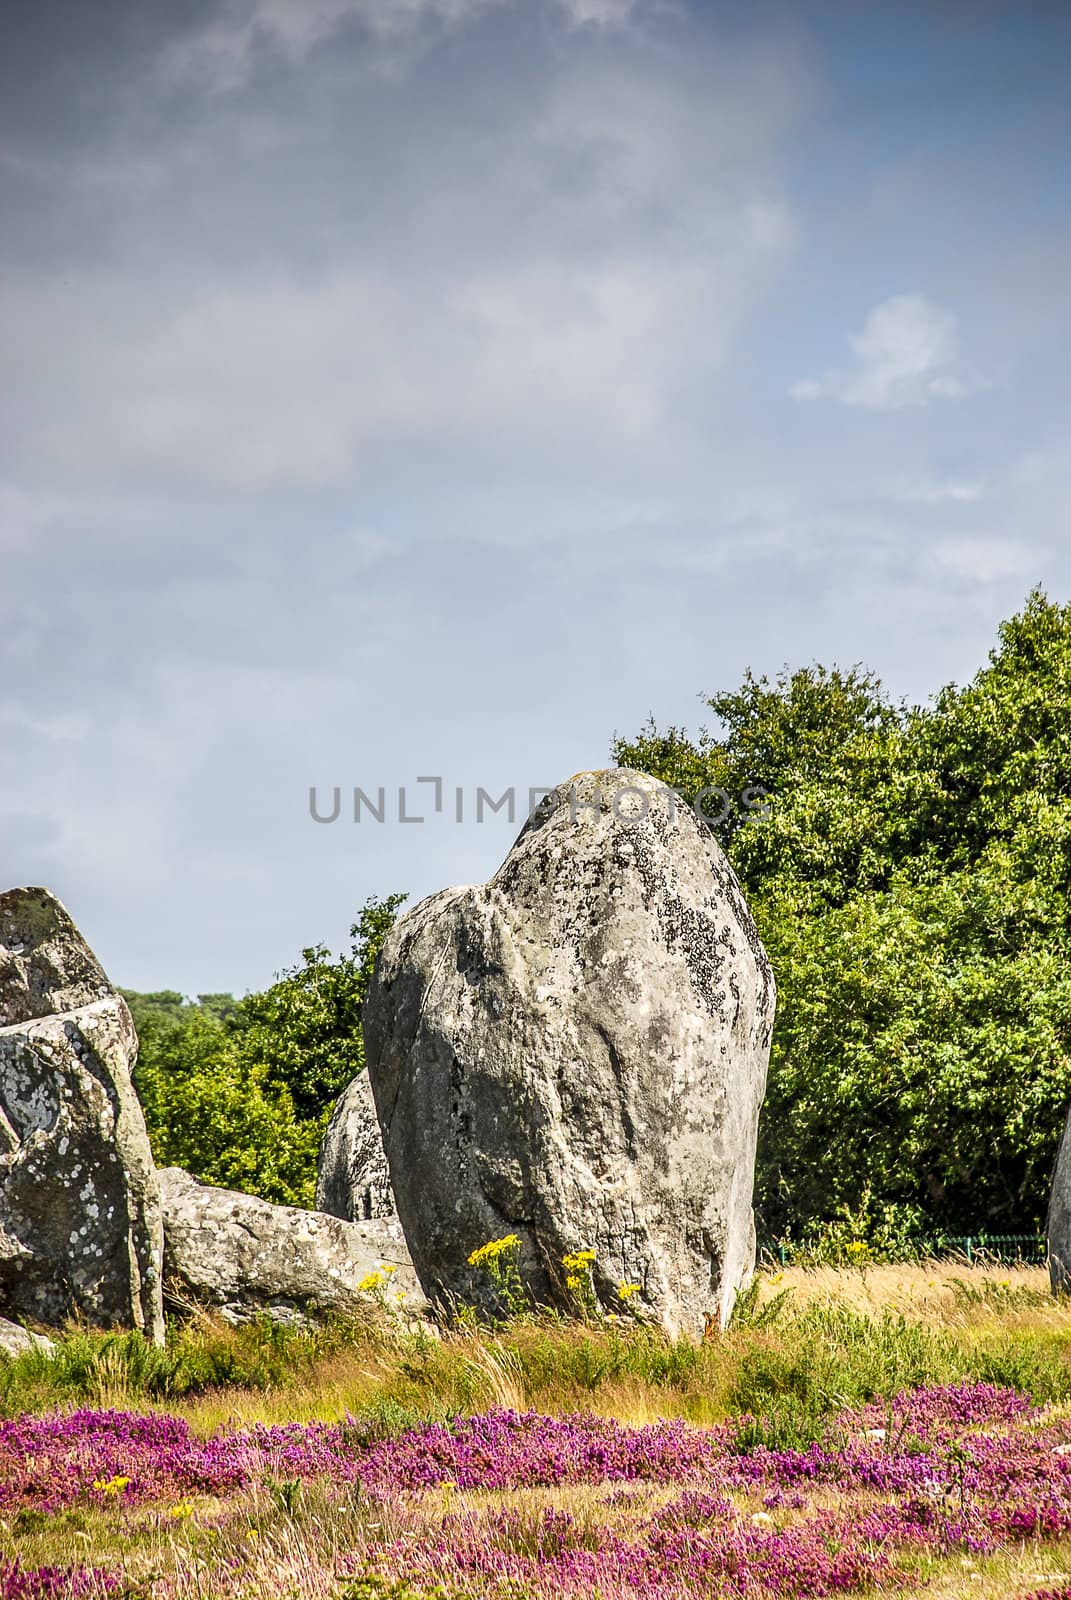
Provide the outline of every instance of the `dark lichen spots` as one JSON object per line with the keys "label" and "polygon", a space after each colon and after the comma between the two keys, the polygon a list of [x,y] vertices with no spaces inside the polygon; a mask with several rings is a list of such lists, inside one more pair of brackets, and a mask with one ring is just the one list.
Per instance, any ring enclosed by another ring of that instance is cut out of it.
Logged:
{"label": "dark lichen spots", "polygon": [[[665,858],[655,846],[643,823],[633,823],[618,828],[618,859],[636,871],[640,880],[644,905],[656,915],[665,945],[682,955],[695,991],[711,1016],[722,1019],[725,996],[716,986],[723,962],[724,927],[720,932],[707,907],[700,909],[688,904],[670,885],[667,878]],[[730,954],[735,951],[730,932],[728,942]]]}
{"label": "dark lichen spots", "polygon": [[739,982],[735,971],[729,971],[728,986],[734,1002],[734,1010],[731,1025],[734,1029],[737,1027],[741,1013],[742,997]]}

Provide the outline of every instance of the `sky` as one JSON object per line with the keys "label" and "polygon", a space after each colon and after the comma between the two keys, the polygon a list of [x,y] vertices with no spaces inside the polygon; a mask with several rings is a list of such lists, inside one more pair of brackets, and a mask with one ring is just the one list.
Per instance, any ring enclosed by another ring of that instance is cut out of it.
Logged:
{"label": "sky", "polygon": [[[366,898],[486,880],[507,851],[535,787],[608,762],[612,740],[654,720],[698,730],[706,696],[786,665],[864,663],[912,703],[973,674],[1033,585],[1071,598],[1071,179],[1071,6],[990,0],[724,4],[675,0],[3,0],[0,55],[0,887],[44,883],[64,900],[117,984],[190,993],[262,987],[316,942],[340,950]],[[511,787],[519,814],[474,816],[477,791]],[[353,787],[384,796],[383,821],[352,818]]]}

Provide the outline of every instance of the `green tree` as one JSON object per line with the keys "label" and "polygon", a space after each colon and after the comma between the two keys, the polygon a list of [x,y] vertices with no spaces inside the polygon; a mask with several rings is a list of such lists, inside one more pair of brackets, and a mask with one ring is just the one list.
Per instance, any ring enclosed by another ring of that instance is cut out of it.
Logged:
{"label": "green tree", "polygon": [[323,944],[303,950],[301,963],[283,972],[265,992],[247,995],[238,1005],[234,1025],[241,1038],[242,1057],[264,1066],[269,1079],[289,1089],[299,1118],[326,1123],[336,1098],[364,1067],[361,1009],[379,950],[405,896],[397,893],[380,902],[369,899],[351,930],[351,953],[334,959]]}
{"label": "green tree", "polygon": [[782,673],[773,681],[747,673],[739,690],[717,694],[704,701],[720,720],[721,733],[701,729],[695,745],[675,726],[662,735],[650,721],[636,740],[617,739],[612,750],[618,763],[653,773],[680,790],[691,805],[705,787],[725,791],[730,809],[714,827],[746,888],[755,889],[788,871],[814,885],[816,893],[837,902],[858,880],[870,882],[887,874],[893,862],[897,785],[906,710],[890,703],[875,675],[856,667],[846,671],[814,665]]}
{"label": "green tree", "polygon": [[989,663],[967,687],[947,686],[926,708],[894,705],[871,672],[814,666],[783,673],[772,683],[748,674],[740,690],[707,700],[721,727],[690,742],[682,730],[647,726],[636,740],[615,742],[614,757],[694,794],[707,783],[738,793],[749,783],[766,788],[768,813],[760,822],[739,811],[719,834],[743,884],[776,973],[779,997],[767,1100],[761,1123],[757,1199],[768,1231],[800,1233],[849,1213],[863,1225],[956,1231],[1031,1229],[1043,1216],[1055,1147],[1071,1092],[1071,949],[1071,611],[1034,592],[1021,612],[1003,625]]}
{"label": "green tree", "polygon": [[139,1054],[134,1076],[158,1164],[182,1166],[203,1181],[243,1190],[277,1202],[304,1205],[313,1203],[317,1151],[338,1094],[364,1066],[360,1010],[380,947],[405,897],[394,894],[383,901],[368,900],[351,931],[351,952],[333,959],[324,945],[311,947],[265,991],[236,1000],[228,994],[201,995],[195,1003],[172,991],[144,994],[125,992],[139,1032]]}

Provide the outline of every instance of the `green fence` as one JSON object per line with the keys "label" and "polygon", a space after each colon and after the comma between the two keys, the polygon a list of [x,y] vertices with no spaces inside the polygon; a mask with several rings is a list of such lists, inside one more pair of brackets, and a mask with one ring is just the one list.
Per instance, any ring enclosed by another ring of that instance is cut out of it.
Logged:
{"label": "green fence", "polygon": [[[895,1259],[906,1261],[951,1256],[963,1258],[969,1264],[999,1261],[1003,1263],[1042,1264],[1047,1260],[1046,1237],[1039,1235],[999,1235],[980,1233],[975,1235],[955,1236],[942,1235],[908,1240],[902,1251],[896,1252]],[[805,1245],[781,1241],[762,1246],[759,1257],[786,1267],[794,1259],[813,1259],[821,1250],[810,1250]],[[848,1261],[852,1259],[850,1249],[842,1253]],[[882,1259],[894,1259],[885,1252],[881,1252]]]}

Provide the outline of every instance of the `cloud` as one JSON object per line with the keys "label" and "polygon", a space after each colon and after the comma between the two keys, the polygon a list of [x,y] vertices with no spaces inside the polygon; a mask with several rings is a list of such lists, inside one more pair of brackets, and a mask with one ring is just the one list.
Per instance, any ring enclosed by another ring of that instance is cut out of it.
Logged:
{"label": "cloud", "polygon": [[19,339],[15,324],[67,330],[80,358],[71,385],[42,424],[39,439],[55,469],[90,482],[106,467],[151,482],[257,491],[280,487],[315,488],[368,477],[393,452],[422,445],[476,455],[493,439],[498,450],[534,461],[607,458],[623,446],[650,455],[670,446],[672,388],[683,363],[701,354],[711,372],[724,362],[763,282],[775,272],[791,242],[791,218],[764,207],[756,217],[746,207],[726,220],[721,256],[654,262],[625,248],[612,261],[469,263],[430,300],[420,280],[354,263],[307,285],[275,274],[258,283],[206,290],[157,325],[131,321],[120,335],[100,340],[91,330],[115,321],[115,285],[90,288],[80,306],[96,304],[97,316],[77,324],[62,304],[58,285],[32,285],[6,302],[10,345]]}
{"label": "cloud", "polygon": [[1039,551],[1015,539],[968,535],[938,540],[932,551],[932,564],[941,572],[982,584],[996,583],[1014,579],[1027,580],[1038,571]]}
{"label": "cloud", "polygon": [[961,479],[937,479],[925,477],[903,478],[883,485],[879,491],[882,497],[906,505],[931,506],[975,504],[984,497],[985,487],[981,481]]}
{"label": "cloud", "polygon": [[449,28],[465,24],[491,8],[511,0],[225,0],[217,16],[207,25],[171,42],[161,61],[165,79],[199,82],[218,93],[239,89],[251,73],[258,49],[267,47],[294,65],[345,27],[360,27],[378,41],[388,43],[411,37],[424,25],[435,24]]}
{"label": "cloud", "polygon": [[870,311],[861,331],[849,340],[857,361],[853,369],[828,371],[821,380],[803,379],[790,386],[791,397],[802,402],[825,398],[872,410],[888,410],[927,405],[935,399],[964,399],[978,385],[967,380],[959,365],[957,318],[920,293],[889,297]]}
{"label": "cloud", "polygon": [[[420,75],[342,102],[325,130],[306,105],[277,117],[273,144],[262,139],[264,106],[254,109],[252,141],[243,100],[215,104],[203,148],[181,135],[173,169],[157,149],[158,182],[128,213],[121,186],[114,191],[116,241],[102,262],[9,274],[0,314],[0,353],[28,377],[2,442],[13,471],[41,484],[87,488],[119,479],[145,493],[313,491],[349,484],[364,488],[405,461],[453,459],[455,471],[495,463],[535,470],[611,467],[620,456],[666,464],[701,433],[683,397],[698,382],[713,393],[751,319],[793,255],[797,222],[779,184],[780,141],[806,97],[806,74],[790,53],[726,55],[700,67],[669,50],[652,59],[623,37],[595,54],[547,51],[539,72],[512,56],[493,77],[439,74],[433,111]],[[283,191],[280,175],[297,168],[304,184]],[[333,59],[306,67],[333,82]],[[380,112],[390,105],[391,139],[384,143]]]}
{"label": "cloud", "polygon": [[636,0],[556,0],[557,5],[565,12],[569,21],[575,26],[593,25],[599,27],[620,27],[629,21],[636,7]]}
{"label": "cloud", "polygon": [[35,738],[51,742],[85,742],[92,730],[90,718],[85,714],[60,713],[52,716],[38,716],[26,707],[11,700],[0,702],[0,724],[32,734]]}
{"label": "cloud", "polygon": [[[226,0],[210,23],[171,43],[163,62],[165,79],[198,82],[218,93],[240,89],[253,71],[258,52],[266,48],[294,65],[345,29],[359,28],[382,47],[415,42],[421,31],[459,28],[477,21],[485,12],[521,5],[523,0]],[[619,29],[629,24],[645,0],[553,0],[553,6],[572,28]],[[655,11],[679,14],[678,0],[652,0]]]}

